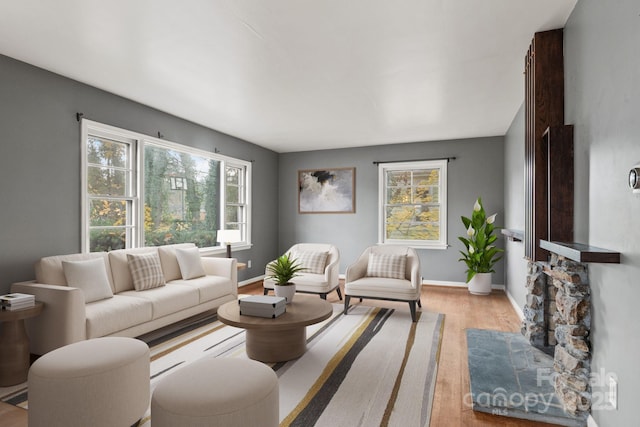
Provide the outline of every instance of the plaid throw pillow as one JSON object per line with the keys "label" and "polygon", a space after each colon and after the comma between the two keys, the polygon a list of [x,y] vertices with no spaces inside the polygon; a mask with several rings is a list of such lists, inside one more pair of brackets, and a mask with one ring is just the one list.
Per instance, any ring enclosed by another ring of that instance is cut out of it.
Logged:
{"label": "plaid throw pillow", "polygon": [[383,254],[371,253],[369,256],[367,271],[367,277],[378,277],[398,279],[405,279],[406,259],[406,255]]}
{"label": "plaid throw pillow", "polygon": [[306,273],[320,274],[324,274],[325,269],[328,256],[328,252],[301,251],[293,254],[294,257],[298,262],[301,266],[306,269],[302,271]]}
{"label": "plaid throw pillow", "polygon": [[165,285],[165,281],[161,266],[160,259],[157,253],[151,253],[147,254],[127,254],[128,266],[132,276],[135,290],[138,291],[155,288]]}

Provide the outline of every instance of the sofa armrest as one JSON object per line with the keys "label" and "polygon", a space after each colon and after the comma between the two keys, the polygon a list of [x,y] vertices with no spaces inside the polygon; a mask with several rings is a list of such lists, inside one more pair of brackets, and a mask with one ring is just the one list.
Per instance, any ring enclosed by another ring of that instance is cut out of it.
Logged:
{"label": "sofa armrest", "polygon": [[207,275],[211,275],[225,277],[231,280],[237,285],[237,260],[233,258],[203,257],[201,258],[204,270]]}
{"label": "sofa armrest", "polygon": [[339,281],[339,266],[340,262],[339,259],[335,259],[325,267],[325,279],[331,286],[338,285]]}
{"label": "sofa armrest", "polygon": [[35,299],[44,304],[41,314],[25,321],[27,331],[30,341],[30,353],[41,355],[65,345],[86,339],[86,318],[84,294],[80,289],[72,287],[43,284],[32,282],[21,282],[11,285],[11,292],[20,292],[35,295]]}
{"label": "sofa armrest", "polygon": [[420,268],[420,263],[415,261],[411,267],[411,279],[412,287],[416,288],[417,289],[421,289],[422,284],[422,280]]}
{"label": "sofa armrest", "polygon": [[353,264],[348,267],[346,271],[345,278],[345,284],[359,279],[365,276],[367,271],[368,261],[368,253],[367,256],[362,256]]}

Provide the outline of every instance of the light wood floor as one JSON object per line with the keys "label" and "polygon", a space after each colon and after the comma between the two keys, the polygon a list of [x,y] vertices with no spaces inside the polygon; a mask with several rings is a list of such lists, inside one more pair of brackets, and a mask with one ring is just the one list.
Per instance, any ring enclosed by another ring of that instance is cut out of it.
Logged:
{"label": "light wood floor", "polygon": [[[514,427],[540,427],[553,425],[544,423],[534,422],[475,412],[465,403],[464,398],[470,390],[465,329],[469,328],[488,329],[501,331],[516,332],[520,330],[520,321],[504,292],[494,290],[490,296],[476,296],[469,294],[466,288],[461,288],[434,286],[423,286],[421,298],[423,309],[445,314],[443,336],[430,427],[476,427],[491,426]],[[396,307],[402,310],[409,310],[409,304],[380,301],[364,300],[362,304],[391,307]],[[240,288],[240,292],[245,294],[262,293],[262,287],[259,283]],[[340,303],[337,293],[333,292],[326,299],[333,303]],[[352,304],[358,302],[352,299]]]}
{"label": "light wood floor", "polygon": [[[432,414],[431,427],[472,427],[493,426],[516,427],[539,427],[551,425],[474,412],[465,402],[464,397],[470,391],[465,329],[474,328],[516,332],[521,326],[517,315],[511,306],[505,294],[501,291],[495,291],[487,297],[470,295],[466,289],[434,286],[424,286],[421,297],[423,309],[445,314],[444,329]],[[27,411],[0,402],[0,424],[4,427],[27,427]],[[408,304],[379,301],[366,301],[362,304],[381,305],[408,310]],[[259,282],[241,288],[240,292],[246,294],[262,294],[262,286]],[[340,302],[335,292],[328,296],[328,301],[335,303]]]}

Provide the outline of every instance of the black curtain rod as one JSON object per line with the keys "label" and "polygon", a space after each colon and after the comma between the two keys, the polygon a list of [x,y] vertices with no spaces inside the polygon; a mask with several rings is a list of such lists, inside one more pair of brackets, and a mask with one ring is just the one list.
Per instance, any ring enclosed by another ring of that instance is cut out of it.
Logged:
{"label": "black curtain rod", "polygon": [[381,163],[391,163],[410,162],[424,161],[439,160],[447,160],[447,162],[449,162],[453,160],[456,160],[456,157],[445,157],[443,158],[439,158],[417,159],[404,160],[382,161],[373,161],[374,166],[375,165],[379,165]]}

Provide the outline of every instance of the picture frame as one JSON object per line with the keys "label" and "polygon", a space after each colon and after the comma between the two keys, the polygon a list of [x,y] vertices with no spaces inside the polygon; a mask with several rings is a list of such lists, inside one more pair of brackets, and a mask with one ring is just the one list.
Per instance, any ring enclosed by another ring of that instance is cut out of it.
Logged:
{"label": "picture frame", "polygon": [[303,214],[326,213],[355,213],[355,167],[348,167],[344,168],[333,168],[298,170],[298,213]]}

